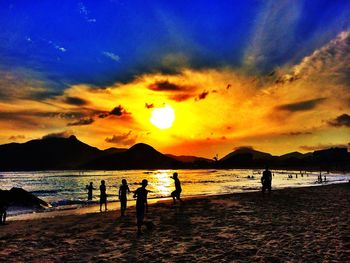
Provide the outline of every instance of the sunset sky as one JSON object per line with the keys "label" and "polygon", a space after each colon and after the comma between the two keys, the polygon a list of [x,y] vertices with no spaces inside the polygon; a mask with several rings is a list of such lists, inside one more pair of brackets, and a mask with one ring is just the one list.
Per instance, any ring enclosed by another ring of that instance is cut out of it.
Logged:
{"label": "sunset sky", "polygon": [[[325,147],[336,146],[348,147],[350,142],[350,1],[247,0],[235,1],[67,1],[0,1],[0,143],[23,142],[48,135],[63,136],[75,135],[84,142],[102,149],[113,147],[127,148],[138,142],[148,143],[163,153],[194,155],[212,158],[216,153],[221,157],[240,146],[248,146],[275,154],[282,154],[293,151],[306,152]],[[172,117],[166,112],[173,112],[174,119],[169,128],[162,129],[150,121],[153,112],[159,108],[165,113],[165,119]]]}

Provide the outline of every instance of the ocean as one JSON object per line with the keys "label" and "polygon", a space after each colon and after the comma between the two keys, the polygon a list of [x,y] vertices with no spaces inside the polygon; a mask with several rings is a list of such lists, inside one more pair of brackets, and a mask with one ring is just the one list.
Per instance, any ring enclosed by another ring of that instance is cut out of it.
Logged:
{"label": "ocean", "polygon": [[[5,189],[9,190],[13,187],[20,187],[51,204],[54,209],[61,209],[66,207],[77,208],[91,204],[98,203],[99,199],[99,188],[101,180],[105,180],[107,188],[108,201],[118,201],[118,190],[122,179],[126,179],[131,191],[136,190],[140,185],[141,180],[146,178],[149,182],[148,189],[152,191],[148,197],[152,199],[157,199],[169,197],[174,188],[174,183],[171,177],[175,170],[133,170],[119,171],[49,171],[27,172],[4,172],[0,173],[0,189]],[[242,169],[225,169],[221,170],[205,169],[199,170],[177,170],[182,186],[182,196],[192,196],[222,194],[231,193],[253,191],[257,191],[261,189],[261,185],[260,181],[262,170]],[[317,181],[319,174],[318,172],[306,172],[294,171],[272,170],[273,176],[272,185],[273,189],[278,189],[290,187],[302,187],[316,185],[321,185]],[[323,184],[346,182],[350,180],[350,174],[332,173],[326,174],[325,172],[322,177],[326,176],[326,180]],[[92,202],[87,202],[87,193],[86,186],[92,181],[95,188]],[[20,213],[20,211],[9,210],[10,214]],[[130,194],[128,199],[132,199],[132,194]]]}

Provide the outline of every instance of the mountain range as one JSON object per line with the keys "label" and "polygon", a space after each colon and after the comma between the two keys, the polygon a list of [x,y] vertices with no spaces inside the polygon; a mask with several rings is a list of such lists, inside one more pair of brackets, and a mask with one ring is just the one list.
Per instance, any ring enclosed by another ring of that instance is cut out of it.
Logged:
{"label": "mountain range", "polygon": [[237,149],[218,160],[213,160],[201,157],[191,156],[177,156],[170,154],[163,154],[147,144],[140,143],[133,145],[130,149],[120,148],[110,148],[105,150],[101,150],[79,141],[74,135],[67,138],[53,137],[34,140],[23,143],[12,143],[0,145],[0,171],[7,171],[59,170],[74,169],[116,170],[125,169],[168,169],[191,168],[263,168],[266,164],[272,168],[286,169],[319,170],[350,170],[350,154],[346,148],[331,148],[312,152],[304,154],[297,152],[288,153],[280,156],[276,156],[247,147],[242,147]]}

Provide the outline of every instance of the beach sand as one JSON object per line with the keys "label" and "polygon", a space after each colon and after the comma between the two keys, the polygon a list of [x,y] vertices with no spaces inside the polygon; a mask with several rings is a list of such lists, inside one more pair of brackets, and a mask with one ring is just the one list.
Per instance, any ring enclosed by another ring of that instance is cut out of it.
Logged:
{"label": "beach sand", "polygon": [[127,217],[119,218],[119,211],[65,216],[33,220],[9,221],[7,225],[0,227],[0,261],[5,262],[133,262],[141,261],[146,262],[281,262],[289,261],[318,262],[350,262],[350,183],[334,185],[277,190],[268,196],[263,197],[261,193],[245,193],[187,199],[184,206],[177,205],[174,207],[169,201],[154,204],[150,206],[147,220],[153,222],[155,226],[152,230],[145,230],[141,237],[137,237],[136,232],[134,208],[127,209]]}

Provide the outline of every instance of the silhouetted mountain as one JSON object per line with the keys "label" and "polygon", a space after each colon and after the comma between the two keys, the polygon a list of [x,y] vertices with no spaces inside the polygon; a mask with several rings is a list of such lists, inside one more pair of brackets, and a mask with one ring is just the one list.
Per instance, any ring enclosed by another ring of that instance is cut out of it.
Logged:
{"label": "silhouetted mountain", "polygon": [[29,141],[25,143],[13,143],[0,145],[0,171],[47,170],[80,169],[142,169],[209,168],[263,168],[266,164],[273,168],[285,169],[350,170],[350,154],[346,148],[333,148],[316,151],[312,153],[303,154],[298,152],[294,152],[278,156],[272,156],[271,154],[255,150],[248,147],[242,147],[232,152],[216,162],[202,157],[165,155],[157,151],[149,145],[141,143],[134,145],[130,149],[116,148],[110,148],[103,151],[79,141],[74,135],[68,138],[53,138],[55,137]]}
{"label": "silhouetted mountain", "polygon": [[221,167],[228,168],[235,167],[239,168],[254,167],[261,167],[267,164],[269,164],[270,165],[275,157],[268,153],[257,151],[251,148],[247,147],[243,147],[237,149],[219,160],[218,165]]}
{"label": "silhouetted mountain", "polygon": [[165,155],[180,162],[183,164],[183,168],[191,168],[195,169],[198,168],[210,168],[213,166],[214,160],[201,157],[192,156],[188,156],[184,155],[178,156],[170,154],[167,154]]}
{"label": "silhouetted mountain", "polygon": [[247,154],[251,155],[252,159],[271,159],[273,156],[271,154],[255,150],[249,147],[241,147],[230,153],[221,159],[219,160],[221,161],[225,161],[235,157],[239,155],[247,155]]}
{"label": "silhouetted mountain", "polygon": [[294,152],[289,153],[279,156],[280,161],[281,160],[285,160],[293,158],[297,159],[301,159],[305,157],[303,156],[306,155],[296,151]]}
{"label": "silhouetted mountain", "polygon": [[346,148],[331,148],[304,154],[298,152],[294,152],[278,156],[272,156],[271,154],[258,151],[251,148],[243,147],[245,148],[240,148],[227,155],[216,164],[218,168],[263,168],[266,164],[272,168],[287,169],[294,169],[335,170],[350,170],[350,154]]}
{"label": "silhouetted mountain", "polygon": [[140,143],[136,144],[126,151],[100,157],[87,163],[83,168],[96,169],[146,169],[169,168],[174,168],[181,167],[181,162],[180,162],[162,154],[154,149],[154,148],[146,144]]}
{"label": "silhouetted mountain", "polygon": [[51,138],[32,140],[25,143],[13,143],[2,145],[0,145],[0,170],[42,170],[65,169],[73,169],[82,164],[99,156],[102,152],[98,149],[90,146],[80,141],[75,136],[71,136],[68,138]]}
{"label": "silhouetted mountain", "polygon": [[118,148],[113,147],[103,150],[104,152],[105,153],[109,155],[109,154],[113,154],[127,151],[129,149],[125,148]]}
{"label": "silhouetted mountain", "polygon": [[204,158],[205,157],[188,156],[184,155],[178,156],[170,154],[164,154],[167,156],[171,158],[179,161],[185,163],[199,163],[203,162],[212,163],[213,161],[212,159]]}
{"label": "silhouetted mountain", "polygon": [[327,149],[314,151],[313,155],[313,159],[316,164],[322,169],[327,170],[333,169],[340,170],[346,169],[346,170],[350,169],[350,154],[347,150],[347,148],[329,148],[331,149]]}

